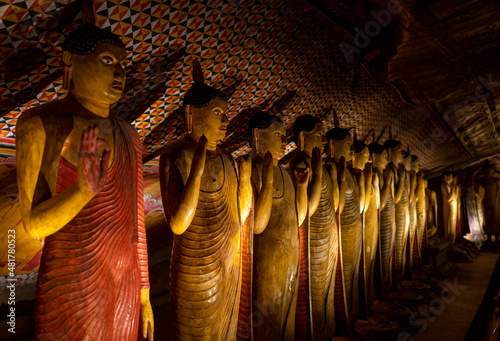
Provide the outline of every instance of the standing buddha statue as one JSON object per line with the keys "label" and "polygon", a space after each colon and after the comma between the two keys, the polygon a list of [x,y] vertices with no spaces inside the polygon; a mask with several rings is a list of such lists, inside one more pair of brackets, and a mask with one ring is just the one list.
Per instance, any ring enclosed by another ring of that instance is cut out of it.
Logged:
{"label": "standing buddha statue", "polygon": [[[387,181],[388,187],[385,189],[387,193],[382,193],[382,197],[385,197],[385,204],[380,212],[381,260],[382,276],[384,284],[384,297],[395,284],[391,273],[392,257],[397,256],[394,262],[399,266],[402,262],[402,245],[396,245],[397,242],[401,243],[406,220],[402,218],[399,233],[400,237],[396,239],[396,205],[398,205],[402,196],[405,183],[405,174],[399,175],[397,166],[402,162],[403,156],[401,143],[395,139],[390,139],[384,142],[384,148],[387,150],[389,162],[384,172],[384,188]],[[401,204],[401,208],[406,207]],[[405,217],[404,213],[400,214]]]}
{"label": "standing buddha statue", "polygon": [[[364,142],[357,140],[356,131],[354,131],[354,138],[353,145],[354,153],[353,162],[355,175],[358,185],[360,195],[360,209],[363,231],[362,253],[363,251],[362,263],[360,268],[363,285],[359,290],[361,297],[360,302],[361,316],[365,317],[367,316],[369,301],[374,300],[374,291],[371,292],[372,298],[368,298],[372,289],[374,290],[373,279],[374,262],[378,243],[378,213],[376,219],[373,208],[370,205],[377,207],[376,198],[376,193],[373,193],[373,171],[370,163],[371,158],[368,146]],[[378,184],[376,184],[376,191],[378,191]],[[374,217],[376,221],[372,220]]]}
{"label": "standing buddha statue", "polygon": [[[241,212],[248,212],[248,193],[251,189],[249,174],[238,174],[232,155],[216,144],[226,135],[228,105],[225,95],[216,89],[205,84],[201,66],[196,59],[193,65],[193,85],[184,96],[184,110],[187,132],[180,140],[165,147],[160,158],[160,182],[165,218],[174,235],[170,269],[171,293],[174,333],[174,339],[192,339],[231,340],[236,339],[241,277],[241,245],[240,236],[241,220],[246,218]],[[241,166],[242,171],[250,172],[250,166]]]}
{"label": "standing buddha statue", "polygon": [[[298,278],[300,254],[299,227],[306,217],[308,208],[307,197],[308,170],[306,169],[297,182],[296,189],[289,173],[278,163],[278,159],[284,155],[286,144],[286,133],[282,120],[268,113],[260,112],[252,117],[248,124],[249,141],[252,146],[252,171],[251,180],[256,198],[254,223],[253,280],[252,288],[253,315],[259,317],[253,324],[253,339],[258,340],[295,340],[295,321],[298,291]],[[272,155],[272,170],[267,173],[272,180],[265,176],[266,154],[268,161]],[[273,185],[269,192],[269,184]]]}
{"label": "standing buddha statue", "polygon": [[[309,266],[308,277],[310,284],[311,309],[313,340],[331,340],[335,332],[335,313],[334,304],[335,276],[337,267],[339,242],[336,221],[336,213],[339,203],[339,189],[336,167],[331,165],[323,166],[320,160],[320,151],[322,147],[324,135],[323,124],[318,118],[310,115],[302,115],[297,118],[293,125],[293,135],[297,146],[297,150],[291,162],[291,171],[296,172],[299,167],[312,169],[314,173],[308,186],[309,213]],[[317,162],[319,167],[313,166]],[[317,161],[313,161],[316,157]]]}
{"label": "standing buddha statue", "polygon": [[37,340],[137,340],[139,327],[142,336],[153,340],[153,316],[149,299],[149,285],[147,247],[144,217],[141,144],[136,130],[129,124],[110,113],[110,106],[121,98],[125,83],[126,50],[121,40],[113,34],[88,23],[78,27],[64,40],[62,58],[64,69],[64,88],[69,91],[66,97],[25,111],[18,120],[16,133],[17,171],[22,218],[27,234],[33,238],[45,240],[38,277],[35,304],[35,330]]}
{"label": "standing buddha statue", "polygon": [[[337,321],[343,321],[345,318],[344,326],[340,325],[340,333],[350,333],[359,312],[359,268],[361,255],[362,239],[362,226],[360,204],[359,188],[352,171],[347,168],[346,163],[352,161],[353,155],[352,145],[353,140],[348,130],[339,127],[338,119],[336,119],[335,128],[331,129],[325,134],[328,142],[328,149],[331,160],[336,165],[341,178],[345,177],[345,191],[340,193],[344,205],[339,208],[340,215],[339,230],[341,270],[343,287],[343,293],[344,317],[338,313]],[[339,313],[343,313],[341,309]]]}

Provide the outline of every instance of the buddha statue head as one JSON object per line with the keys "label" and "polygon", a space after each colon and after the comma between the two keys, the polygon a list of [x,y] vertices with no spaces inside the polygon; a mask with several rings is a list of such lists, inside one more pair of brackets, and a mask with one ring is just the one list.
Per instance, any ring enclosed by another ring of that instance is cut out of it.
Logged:
{"label": "buddha statue head", "polygon": [[293,133],[293,137],[298,149],[305,152],[310,156],[312,156],[312,152],[314,148],[319,148],[317,149],[322,150],[323,144],[324,132],[323,125],[320,119],[311,115],[306,114],[298,117],[295,121],[292,127]]}
{"label": "buddha statue head", "polygon": [[366,164],[370,162],[371,162],[371,158],[369,148],[365,143],[356,139],[355,138],[353,143],[354,157],[354,167],[357,169],[363,170],[364,169]]}
{"label": "buddha statue head", "polygon": [[64,87],[70,95],[75,97],[84,107],[97,114],[101,113],[105,115],[109,114],[109,106],[119,100],[123,92],[125,81],[126,52],[123,42],[113,33],[90,24],[83,24],[69,34],[64,41],[62,59],[64,66]]}
{"label": "buddha statue head", "polygon": [[277,159],[283,157],[285,153],[287,141],[285,128],[282,120],[278,117],[265,112],[258,112],[249,120],[248,127],[248,135],[249,143],[252,147],[252,157],[259,156],[263,158],[267,152],[270,152],[273,158],[273,162],[277,165]]}
{"label": "buddha statue head", "polygon": [[369,149],[371,156],[373,164],[373,167],[379,170],[379,171],[383,171],[387,166],[389,162],[387,150],[381,145],[377,142],[373,142],[369,145]]}
{"label": "buddha statue head", "polygon": [[406,150],[402,152],[403,154],[402,164],[405,170],[409,172],[412,170],[411,156],[409,151]]}
{"label": "buddha statue head", "polygon": [[337,163],[341,157],[344,157],[347,163],[353,159],[353,153],[352,146],[353,140],[348,130],[337,126],[328,131],[326,134],[327,144],[327,152],[329,159],[334,159]]}
{"label": "buddha statue head", "polygon": [[194,84],[186,93],[183,101],[186,124],[188,134],[197,142],[203,134],[207,140],[207,149],[211,150],[215,150],[217,143],[226,136],[227,128],[229,121],[227,115],[228,109],[228,105],[226,97],[222,92],[208,85],[204,84],[204,75],[198,60],[193,61],[193,76]]}
{"label": "buddha statue head", "polygon": [[445,182],[448,184],[451,184],[454,180],[454,176],[452,172],[448,171],[444,171],[442,174],[443,180]]}
{"label": "buddha statue head", "polygon": [[414,155],[411,155],[411,169],[417,173],[420,171],[420,162],[418,156]]}
{"label": "buddha statue head", "polygon": [[384,142],[384,147],[388,152],[388,157],[390,162],[397,166],[398,165],[403,162],[403,148],[402,143],[394,139],[390,138]]}

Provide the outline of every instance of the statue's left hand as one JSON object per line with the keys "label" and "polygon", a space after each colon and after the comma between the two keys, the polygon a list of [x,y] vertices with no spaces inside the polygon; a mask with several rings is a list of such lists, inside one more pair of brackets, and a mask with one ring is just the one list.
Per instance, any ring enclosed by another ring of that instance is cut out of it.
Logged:
{"label": "statue's left hand", "polygon": [[149,289],[141,289],[140,315],[140,329],[142,336],[144,340],[153,341],[154,331],[154,320],[153,313],[150,302],[149,297]]}

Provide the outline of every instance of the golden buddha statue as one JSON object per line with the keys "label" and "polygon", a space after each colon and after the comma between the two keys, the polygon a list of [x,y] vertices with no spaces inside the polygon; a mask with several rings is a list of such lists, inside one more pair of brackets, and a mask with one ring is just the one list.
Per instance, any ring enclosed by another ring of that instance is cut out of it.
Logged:
{"label": "golden buddha statue", "polygon": [[420,165],[418,157],[412,155],[412,168],[413,172],[412,176],[413,186],[416,186],[415,189],[414,199],[415,203],[415,219],[414,223],[415,229],[415,235],[413,245],[413,254],[412,261],[414,266],[418,267],[422,264],[424,253],[423,248],[427,225],[426,208],[426,182],[424,178],[424,171],[420,169]]}
{"label": "golden buddha statue", "polygon": [[[411,195],[410,179],[411,165],[411,159],[408,151],[401,151],[402,153],[401,163],[402,169],[399,171],[404,175],[397,182],[401,181],[402,191],[400,200],[395,204],[395,214],[396,228],[394,252],[395,252],[395,271],[397,283],[398,282],[402,281],[405,275],[406,270],[407,252],[411,252],[411,250],[408,246],[408,240],[413,241],[413,238],[409,238],[414,229],[410,230],[410,203],[413,199],[413,195]],[[394,161],[391,165],[396,175],[396,164]]]}
{"label": "golden buddha statue", "polygon": [[487,240],[484,242],[499,242],[500,234],[500,177],[495,170],[493,164],[487,163],[483,168],[478,180],[481,186],[484,188],[485,192],[483,204],[484,204],[484,230]]}
{"label": "golden buddha statue", "polygon": [[153,340],[153,316],[149,299],[148,259],[144,221],[141,144],[136,130],[129,124],[110,113],[110,106],[122,97],[125,81],[126,50],[120,39],[111,33],[86,23],[70,33],[63,45],[64,85],[68,92],[67,97],[28,110],[22,114],[18,122],[16,143],[18,180],[23,223],[28,235],[34,238],[46,238],[38,276],[35,310],[36,336],[38,340],[70,339],[75,340],[137,340],[138,333]]}
{"label": "golden buddha statue", "polygon": [[323,124],[318,118],[310,115],[302,115],[297,118],[293,125],[293,135],[297,146],[297,150],[291,162],[291,171],[296,172],[299,165],[302,169],[307,168],[313,171],[308,187],[309,217],[309,268],[307,272],[308,276],[311,302],[312,332],[314,340],[331,340],[335,332],[335,310],[334,301],[336,272],[337,268],[339,242],[336,221],[336,213],[339,203],[339,188],[336,167],[330,164],[326,166],[321,165],[320,154],[322,147],[324,135]]}
{"label": "golden buddha statue", "polygon": [[[295,340],[295,322],[298,293],[298,278],[300,255],[299,228],[307,215],[308,205],[307,198],[308,168],[301,174],[296,174],[297,189],[295,189],[291,176],[283,167],[278,164],[278,159],[285,154],[286,134],[282,120],[268,113],[260,112],[252,117],[248,124],[248,134],[252,149],[252,184],[255,195],[254,241],[253,280],[252,290],[253,296],[253,314],[259,318],[253,321],[253,339],[258,340]],[[272,156],[272,172],[266,173],[266,154]],[[272,181],[267,178],[266,174],[272,175]],[[270,193],[267,188],[271,182],[272,186]]]}
{"label": "golden buddha statue", "polygon": [[384,180],[382,184],[380,220],[380,235],[381,265],[384,297],[393,286],[393,278],[391,272],[392,258],[395,254],[395,263],[399,265],[402,263],[402,245],[397,246],[397,240],[401,242],[404,231],[404,224],[400,229],[400,237],[396,240],[396,207],[402,196],[406,178],[404,172],[399,176],[397,166],[402,162],[403,156],[401,143],[395,139],[390,139],[384,142],[384,147],[387,151],[389,163],[384,172]]}
{"label": "golden buddha statue", "polygon": [[[197,60],[193,64],[193,85],[184,96],[184,110],[187,132],[180,140],[165,147],[160,158],[160,183],[166,220],[174,235],[170,271],[174,334],[174,339],[190,339],[231,340],[236,339],[241,278],[241,248],[240,233],[242,212],[248,212],[248,192],[251,188],[249,174],[238,174],[232,155],[216,144],[226,135],[228,103],[224,94],[205,84],[202,70]],[[250,172],[250,165],[243,165],[241,169]]]}
{"label": "golden buddha statue", "polygon": [[455,237],[457,221],[457,212],[458,190],[453,173],[446,171],[442,174],[443,178],[441,184],[443,224],[442,237],[446,240],[450,240],[453,246],[455,241]]}
{"label": "golden buddha statue", "polygon": [[[379,191],[375,192],[374,186],[375,201],[377,208],[376,212],[368,212],[372,209],[375,210],[371,203],[368,207],[365,223],[370,224],[375,224],[372,220],[376,221],[378,232],[378,246],[380,275],[381,283],[376,283],[376,287],[381,287],[382,292],[371,293],[370,298],[367,302],[371,302],[376,295],[380,300],[389,291],[390,287],[386,288],[389,284],[390,272],[390,257],[392,253],[391,248],[392,229],[381,230],[380,221],[381,211],[385,209],[389,197],[392,181],[385,181],[384,172],[389,163],[388,154],[387,150],[381,145],[375,141],[369,145],[369,150],[371,155],[373,168],[373,183],[377,185]],[[367,217],[372,217],[369,222]],[[364,227],[367,229],[368,225]]]}
{"label": "golden buddha statue", "polygon": [[484,219],[483,202],[485,193],[484,188],[477,180],[481,168],[479,166],[469,178],[467,183],[466,198],[466,202],[469,225],[469,233],[464,238],[478,245],[485,240],[484,230],[483,229]]}
{"label": "golden buddha statue", "polygon": [[375,262],[378,245],[379,232],[378,221],[378,210],[380,199],[380,195],[378,175],[373,172],[372,161],[372,156],[368,146],[355,138],[353,146],[354,148],[354,167],[357,174],[358,186],[360,189],[360,210],[362,215],[363,237],[363,264],[362,268],[363,272],[364,287],[362,291],[364,295],[362,311],[364,316],[367,316],[369,306],[375,299]]}
{"label": "golden buddha statue", "polygon": [[438,205],[437,196],[436,192],[432,189],[428,187],[428,183],[427,179],[424,179],[424,185],[426,197],[426,209],[427,225],[428,239],[430,240],[437,236],[438,217]]}
{"label": "golden buddha statue", "polygon": [[[339,127],[337,122],[336,127],[330,130],[325,134],[328,142],[327,146],[330,159],[337,165],[338,173],[341,177],[345,177],[345,190],[339,193],[341,198],[339,209],[340,214],[339,233],[343,290],[343,294],[346,319],[348,326],[336,325],[340,328],[341,333],[345,333],[344,329],[350,332],[359,312],[359,272],[362,242],[363,237],[360,204],[359,188],[352,171],[345,166],[347,162],[352,162],[353,154],[352,146],[353,140],[348,130]],[[338,316],[337,321],[342,320],[342,316]]]}

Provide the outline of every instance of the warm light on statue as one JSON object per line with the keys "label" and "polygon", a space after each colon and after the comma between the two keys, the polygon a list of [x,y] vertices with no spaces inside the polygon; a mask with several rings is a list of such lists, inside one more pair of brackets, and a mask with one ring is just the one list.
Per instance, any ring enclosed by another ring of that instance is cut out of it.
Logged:
{"label": "warm light on statue", "polygon": [[[184,97],[184,111],[188,133],[178,141],[167,146],[162,153],[160,160],[160,181],[162,192],[162,199],[167,223],[175,234],[170,265],[171,292],[175,340],[194,338],[217,340],[231,340],[236,338],[240,294],[241,274],[240,208],[247,210],[248,203],[240,200],[238,190],[248,200],[249,180],[245,187],[239,180],[234,161],[231,154],[216,145],[226,134],[228,120],[227,116],[228,106],[225,96],[219,91],[205,84],[203,74],[199,64],[196,60],[193,65],[193,76],[194,84]],[[240,175],[240,179],[249,179],[249,175]],[[242,167],[248,171],[251,167]]]}
{"label": "warm light on statue", "polygon": [[71,339],[136,340],[139,328],[143,337],[153,338],[153,316],[149,299],[148,263],[144,222],[142,183],[142,156],[138,134],[132,126],[110,114],[109,107],[121,97],[125,82],[126,51],[122,42],[111,33],[86,23],[74,31],[64,41],[62,57],[68,94],[65,98],[26,111],[18,121],[16,142],[18,177],[23,222],[27,233],[34,238],[46,238],[38,277],[35,314],[37,340],[51,340],[63,337]]}

